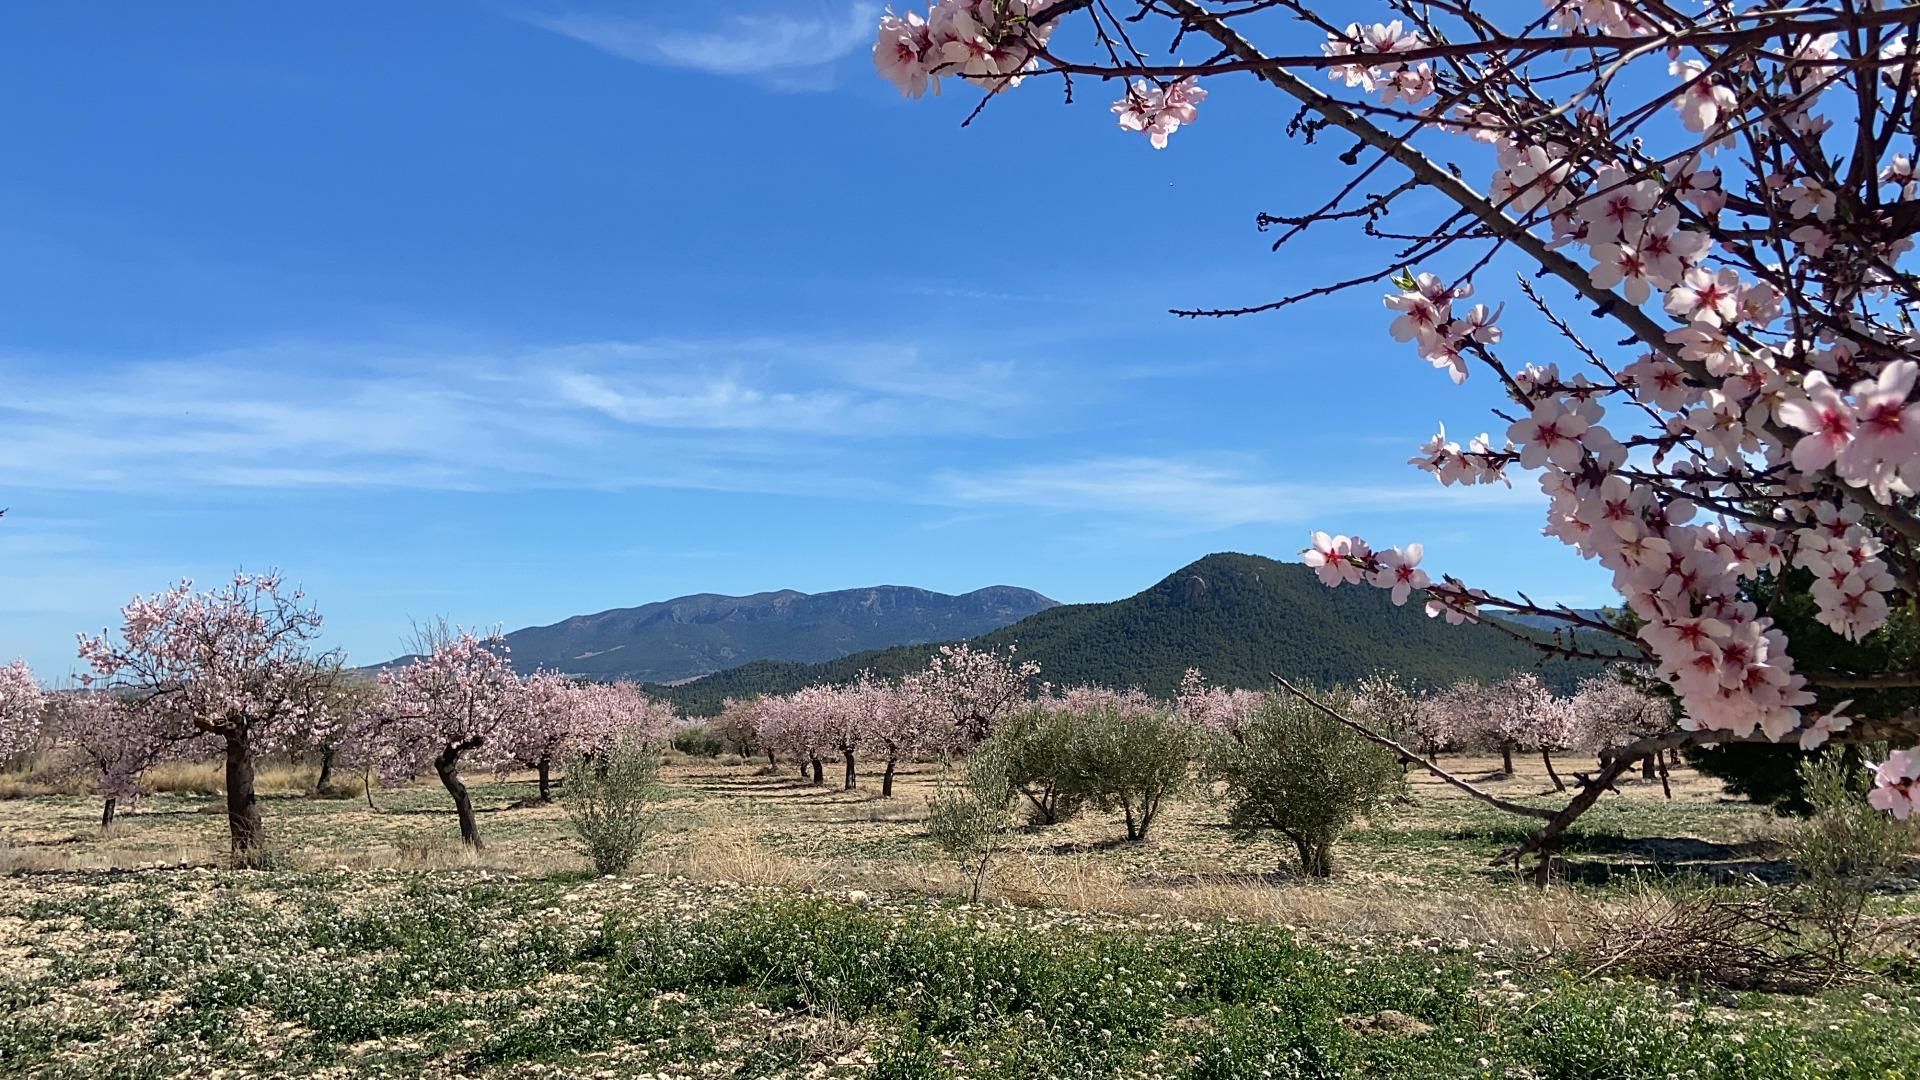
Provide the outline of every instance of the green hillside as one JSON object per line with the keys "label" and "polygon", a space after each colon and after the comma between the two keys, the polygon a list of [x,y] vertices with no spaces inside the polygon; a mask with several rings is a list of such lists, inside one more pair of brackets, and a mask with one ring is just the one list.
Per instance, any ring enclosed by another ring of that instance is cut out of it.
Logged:
{"label": "green hillside", "polygon": [[[1018,645],[1021,658],[1040,662],[1043,678],[1057,685],[1137,686],[1155,695],[1170,696],[1187,667],[1200,667],[1212,683],[1256,689],[1270,684],[1269,671],[1317,684],[1354,680],[1378,669],[1424,684],[1440,685],[1466,677],[1496,678],[1519,669],[1538,667],[1545,678],[1563,689],[1595,669],[1594,664],[1541,659],[1541,653],[1486,626],[1454,626],[1426,617],[1419,602],[1395,608],[1386,592],[1368,587],[1325,588],[1305,566],[1229,552],[1205,557],[1133,597],[1108,603],[1055,606],[972,640],[986,646]],[[690,714],[713,714],[725,698],[786,692],[814,682],[844,681],[865,668],[890,678],[921,668],[934,646],[926,645],[871,651],[817,664],[765,661],[751,663],[670,688],[655,688]]]}

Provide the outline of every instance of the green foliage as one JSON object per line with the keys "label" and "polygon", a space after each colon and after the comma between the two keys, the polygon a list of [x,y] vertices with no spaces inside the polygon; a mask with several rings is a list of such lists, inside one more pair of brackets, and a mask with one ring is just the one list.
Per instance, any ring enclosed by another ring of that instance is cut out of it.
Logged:
{"label": "green foliage", "polygon": [[971,874],[971,896],[977,902],[991,858],[1001,846],[1012,823],[1011,807],[1016,795],[1004,747],[983,744],[967,757],[962,774],[956,778],[950,769],[942,778],[939,790],[929,799],[925,825],[931,842],[957,864],[963,874]]}
{"label": "green foliage", "polygon": [[1822,956],[1837,970],[1845,967],[1864,927],[1868,903],[1876,888],[1903,869],[1912,851],[1916,835],[1909,825],[1871,807],[1865,800],[1867,770],[1861,765],[1848,765],[1843,757],[1831,755],[1801,764],[1802,785],[1812,809],[1809,817],[1795,827],[1787,839],[1795,872],[1797,910]]}
{"label": "green foliage", "polygon": [[[1213,772],[1225,782],[1230,824],[1247,831],[1276,829],[1294,843],[1302,873],[1326,877],[1333,872],[1332,849],[1340,837],[1358,818],[1378,812],[1404,791],[1404,778],[1396,755],[1290,694],[1270,693],[1249,721],[1242,741],[1218,739],[1211,754]],[[1330,707],[1349,716],[1354,705],[1351,693],[1336,691],[1328,695]]]}
{"label": "green foliage", "polygon": [[[1541,668],[1537,651],[1489,626],[1452,626],[1424,617],[1417,602],[1396,608],[1384,591],[1367,588],[1326,589],[1305,566],[1240,554],[1214,554],[1193,563],[1137,595],[1111,603],[1055,606],[973,640],[985,648],[1018,644],[1021,658],[1040,662],[1044,676],[1056,685],[1136,686],[1159,698],[1171,697],[1187,667],[1201,667],[1211,684],[1263,690],[1276,669],[1315,685],[1351,683],[1378,669],[1392,670],[1415,685],[1445,685],[1469,676],[1492,682],[1516,671],[1536,669],[1558,691],[1569,692],[1578,679],[1603,670],[1596,662],[1555,662]],[[788,692],[818,682],[843,683],[865,669],[884,679],[923,668],[934,647],[929,644],[866,652],[823,663],[757,661],[677,686],[649,688],[691,715],[717,714],[724,698]]]}
{"label": "green foliage", "polygon": [[1122,813],[1128,840],[1144,841],[1165,800],[1184,792],[1191,783],[1192,763],[1200,741],[1194,724],[1164,708],[1145,709],[1105,705],[1088,709],[1077,717],[1078,732],[1072,743],[1071,762],[1077,788],[1100,809]]}
{"label": "green foliage", "polygon": [[[1739,997],[1702,1002],[1637,979],[1560,979],[1470,947],[1306,944],[1279,927],[1213,922],[1119,920],[1070,913],[903,902],[865,910],[820,897],[661,881],[466,881],[387,874],[206,874],[192,872],[94,877],[30,902],[0,895],[0,914],[32,960],[0,976],[0,1072],[57,1078],[199,1075],[804,1075],[823,1058],[800,1032],[833,1027],[867,1043],[876,1078],[1018,1080],[1041,1076],[1234,1080],[1281,1077],[1326,1080],[1666,1080],[1875,1080],[1920,1075],[1912,1008],[1897,990],[1835,991],[1817,998]],[[208,912],[208,890],[228,901]]]}
{"label": "green foliage", "polygon": [[622,873],[639,853],[656,820],[655,806],[664,792],[658,778],[660,756],[657,747],[630,734],[617,740],[613,746],[590,759],[578,758],[568,763],[562,801],[569,820],[600,874]]}
{"label": "green foliage", "polygon": [[1087,798],[1077,769],[1076,742],[1081,725],[1077,716],[1065,710],[1035,706],[1013,714],[1001,723],[983,748],[987,753],[997,755],[1007,769],[1009,783],[1028,801],[1029,820],[1035,825],[1051,825],[1069,820],[1081,810]]}
{"label": "green foliage", "polygon": [[724,739],[711,725],[697,724],[680,729],[672,735],[671,744],[674,750],[692,757],[707,758],[717,757],[724,750]]}

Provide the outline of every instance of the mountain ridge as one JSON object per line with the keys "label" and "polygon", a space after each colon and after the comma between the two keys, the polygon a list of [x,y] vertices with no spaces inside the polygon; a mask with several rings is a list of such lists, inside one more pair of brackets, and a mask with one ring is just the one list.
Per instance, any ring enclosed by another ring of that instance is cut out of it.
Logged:
{"label": "mountain ridge", "polygon": [[957,595],[912,586],[882,585],[813,593],[787,589],[746,594],[696,593],[631,607],[616,607],[515,630],[504,635],[515,669],[523,673],[543,669],[592,679],[633,679],[662,684],[683,682],[756,660],[818,662],[871,649],[974,637],[1057,604],[1034,590],[997,584]]}
{"label": "mountain ridge", "polygon": [[[1041,663],[1040,677],[1057,685],[1134,686],[1159,696],[1170,696],[1187,667],[1199,667],[1213,684],[1261,689],[1275,672],[1313,684],[1350,681],[1382,669],[1426,685],[1442,685],[1463,677],[1498,678],[1520,669],[1541,667],[1543,676],[1563,689],[1600,665],[1559,661],[1540,665],[1540,650],[1486,625],[1453,626],[1426,617],[1418,600],[1397,608],[1384,591],[1363,586],[1327,589],[1306,566],[1228,551],[1205,556],[1131,596],[1104,603],[1057,605],[972,639],[984,648],[1018,647],[1020,657]],[[759,660],[670,687],[652,688],[691,714],[712,714],[725,698],[791,691],[811,682],[843,682],[863,669],[894,678],[921,667],[938,643],[870,650],[814,664]]]}

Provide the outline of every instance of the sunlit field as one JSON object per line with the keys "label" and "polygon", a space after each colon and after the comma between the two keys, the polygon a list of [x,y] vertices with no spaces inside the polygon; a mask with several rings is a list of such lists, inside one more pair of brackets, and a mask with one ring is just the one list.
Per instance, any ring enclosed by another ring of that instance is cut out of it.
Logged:
{"label": "sunlit field", "polygon": [[[1544,891],[1489,863],[1522,833],[1508,819],[1416,774],[1407,801],[1346,837],[1333,881],[1305,881],[1286,868],[1286,848],[1224,829],[1218,803],[1195,796],[1173,808],[1150,841],[1128,844],[1105,815],[1015,833],[976,905],[965,903],[966,878],[925,841],[922,819],[939,770],[928,763],[904,771],[893,799],[811,785],[789,768],[675,755],[661,826],[630,875],[597,878],[556,805],[532,805],[528,777],[474,785],[485,848],[466,849],[438,785],[310,797],[311,770],[264,770],[269,869],[227,871],[224,810],[211,775],[180,767],[102,836],[93,798],[42,794],[0,802],[0,955],[6,956],[0,1060],[8,1071],[50,1076],[294,1075],[1023,1076],[1910,1076],[1920,1070],[1906,960],[1890,949],[1871,978],[1783,995],[1645,980],[1604,969],[1609,947],[1677,900],[1725,887],[1753,893],[1788,888],[1777,820],[1681,769],[1666,799],[1657,780],[1631,782],[1582,821]],[[1920,908],[1907,880],[1875,898],[1873,917],[1887,942],[1912,931]],[[1508,797],[1551,799],[1543,772],[1499,780],[1496,759],[1446,759]]]}

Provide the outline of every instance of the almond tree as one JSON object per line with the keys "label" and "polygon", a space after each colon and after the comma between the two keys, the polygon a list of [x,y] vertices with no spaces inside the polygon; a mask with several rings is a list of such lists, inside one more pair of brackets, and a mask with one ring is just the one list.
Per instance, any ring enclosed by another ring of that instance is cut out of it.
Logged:
{"label": "almond tree", "polygon": [[264,840],[254,776],[256,752],[293,733],[315,709],[337,675],[337,655],[309,652],[322,623],[299,589],[285,591],[278,573],[241,574],[219,589],[196,593],[188,580],[152,597],[136,597],[122,610],[123,624],[116,638],[81,635],[78,653],[93,670],[84,680],[119,697],[177,743],[211,735],[223,745],[227,811],[231,849],[237,861],[246,863]]}
{"label": "almond tree", "polygon": [[476,849],[482,846],[468,790],[458,773],[462,759],[471,754],[490,761],[498,739],[511,730],[526,707],[526,690],[508,662],[505,641],[498,637],[481,638],[462,630],[437,642],[430,652],[403,667],[381,672],[379,679],[387,701],[382,715],[368,720],[363,741],[375,754],[375,768],[384,784],[402,785],[431,767],[454,801],[462,840]]}
{"label": "almond tree", "polygon": [[1004,656],[995,650],[978,650],[965,643],[940,646],[924,670],[907,677],[914,691],[939,704],[959,746],[972,746],[990,734],[994,721],[1019,702],[1031,696],[1040,668],[1038,663],[1017,661],[1017,646],[1009,646]]}
{"label": "almond tree", "polygon": [[0,761],[30,747],[34,742],[41,720],[44,695],[37,681],[23,659],[0,667]]}
{"label": "almond tree", "polygon": [[1228,736],[1236,741],[1242,741],[1246,724],[1260,705],[1263,696],[1252,691],[1208,686],[1199,668],[1188,668],[1184,674],[1175,697],[1174,707],[1179,714],[1203,729]]}
{"label": "almond tree", "polygon": [[[1549,0],[1544,12],[1409,0],[1337,5],[1299,0],[935,0],[927,16],[885,14],[873,51],[879,70],[910,97],[955,77],[997,95],[1039,76],[1122,81],[1114,118],[1158,147],[1199,118],[1209,79],[1231,75],[1234,93],[1278,92],[1288,131],[1352,170],[1325,195],[1256,219],[1278,249],[1307,232],[1350,229],[1358,243],[1381,245],[1375,270],[1287,295],[1180,309],[1181,315],[1230,317],[1278,310],[1347,288],[1382,292],[1387,333],[1454,384],[1479,371],[1509,399],[1492,432],[1461,442],[1440,431],[1412,459],[1444,485],[1511,483],[1514,472],[1535,472],[1549,503],[1546,532],[1605,569],[1635,618],[1630,625],[1494,593],[1424,568],[1421,547],[1376,548],[1362,538],[1318,533],[1304,555],[1329,585],[1372,584],[1458,624],[1490,610],[1547,615],[1628,651],[1670,685],[1681,705],[1678,728],[1628,746],[1507,859],[1544,851],[1636,759],[1677,746],[1743,740],[1916,738],[1920,673],[1886,661],[1867,671],[1804,666],[1769,597],[1810,594],[1821,624],[1850,641],[1876,641],[1891,611],[1920,598],[1920,362],[1914,332],[1920,280],[1905,268],[1919,230],[1920,6],[1846,1],[1685,11],[1656,0]],[[1511,359],[1501,347],[1504,299],[1525,304],[1561,343],[1555,355]],[[1889,758],[1877,772],[1878,802],[1904,810],[1920,784],[1918,751]],[[1336,380],[1327,391],[1359,399],[1393,391]],[[1559,650],[1612,658],[1567,634]],[[1492,305],[1472,301],[1489,284],[1503,292]],[[1516,262],[1526,272],[1513,287],[1498,285]]]}
{"label": "almond tree", "polygon": [[[103,800],[101,828],[111,828],[121,804],[131,805],[139,796],[139,778],[148,767],[169,757],[192,756],[192,743],[182,743],[169,728],[163,714],[130,706],[128,702],[104,691],[79,691],[49,696],[46,712],[46,730],[70,771],[82,775]],[[217,743],[204,748],[217,752]],[[210,743],[209,736],[195,742]]]}
{"label": "almond tree", "polygon": [[517,767],[535,769],[538,783],[538,802],[551,803],[551,772],[553,765],[577,754],[589,752],[596,741],[589,733],[587,692],[560,674],[542,671],[528,677],[522,682],[520,707],[513,712],[511,722],[505,726],[493,755],[498,771],[505,772]]}

